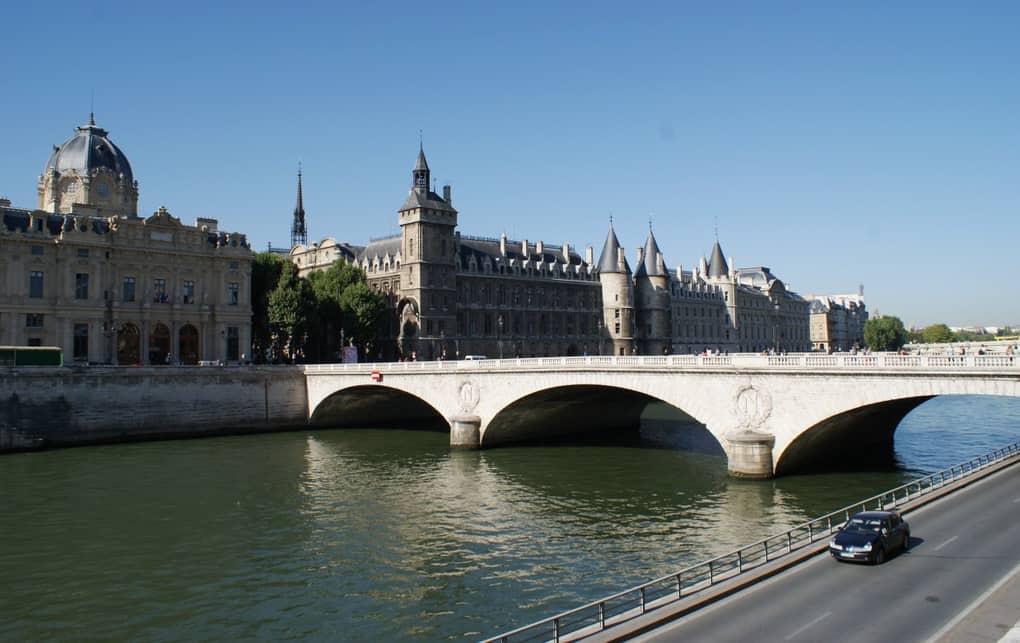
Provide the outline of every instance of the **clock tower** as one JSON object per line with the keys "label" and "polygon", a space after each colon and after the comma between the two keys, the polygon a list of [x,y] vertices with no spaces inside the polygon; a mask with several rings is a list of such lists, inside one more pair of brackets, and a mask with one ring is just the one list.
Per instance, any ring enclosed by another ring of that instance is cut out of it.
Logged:
{"label": "clock tower", "polygon": [[402,334],[402,346],[411,347],[420,359],[434,359],[443,355],[446,339],[456,337],[456,312],[455,229],[457,225],[457,212],[452,206],[449,186],[444,186],[443,197],[430,190],[430,171],[421,146],[412,174],[412,184],[408,196],[397,212],[401,233],[401,263],[400,294],[404,306],[413,305],[417,307],[418,328],[416,337],[412,338]]}

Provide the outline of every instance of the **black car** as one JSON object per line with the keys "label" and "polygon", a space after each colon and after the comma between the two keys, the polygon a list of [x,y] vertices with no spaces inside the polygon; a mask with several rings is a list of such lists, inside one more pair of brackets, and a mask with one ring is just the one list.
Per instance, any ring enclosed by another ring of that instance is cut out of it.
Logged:
{"label": "black car", "polygon": [[838,560],[859,561],[881,564],[889,553],[898,550],[905,550],[909,549],[910,531],[908,523],[895,511],[868,511],[855,514],[829,541],[829,553]]}

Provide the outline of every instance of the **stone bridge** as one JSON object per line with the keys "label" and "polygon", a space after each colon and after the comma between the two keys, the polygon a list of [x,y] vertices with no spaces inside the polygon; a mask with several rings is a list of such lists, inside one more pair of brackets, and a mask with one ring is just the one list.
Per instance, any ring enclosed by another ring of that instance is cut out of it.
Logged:
{"label": "stone bridge", "polygon": [[515,443],[542,442],[573,436],[613,435],[638,431],[642,412],[656,401],[676,408],[678,418],[700,423],[721,444],[733,476],[763,478],[818,467],[818,463],[892,452],[893,433],[902,418],[916,406],[937,395],[968,394],[1020,397],[1020,359],[1007,355],[936,356],[883,354],[865,355],[801,355],[767,356],[742,354],[719,356],[603,357],[599,356],[360,364],[309,365],[305,368],[310,424],[317,426],[420,426],[449,430],[451,447],[484,448]]}

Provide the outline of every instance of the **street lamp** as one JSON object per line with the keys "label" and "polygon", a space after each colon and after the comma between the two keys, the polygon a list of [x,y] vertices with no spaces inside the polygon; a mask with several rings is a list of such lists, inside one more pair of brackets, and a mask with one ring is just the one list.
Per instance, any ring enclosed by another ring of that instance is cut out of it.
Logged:
{"label": "street lamp", "polygon": [[503,323],[503,316],[499,314],[497,323],[498,329],[498,343],[499,355],[500,359],[503,359],[502,335]]}
{"label": "street lamp", "polygon": [[600,357],[602,354],[602,321],[600,318],[597,322],[598,332],[598,353]]}

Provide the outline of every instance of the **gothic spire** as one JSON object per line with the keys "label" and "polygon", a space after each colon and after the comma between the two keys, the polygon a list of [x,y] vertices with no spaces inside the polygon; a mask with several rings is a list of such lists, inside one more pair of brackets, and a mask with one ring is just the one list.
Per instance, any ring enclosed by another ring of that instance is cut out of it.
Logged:
{"label": "gothic spire", "polygon": [[296,206],[294,210],[291,234],[291,247],[307,244],[307,234],[305,222],[305,212],[303,207],[302,176],[301,166],[299,162],[299,167],[297,189],[297,197]]}
{"label": "gothic spire", "polygon": [[620,259],[621,255],[619,242],[612,224],[612,220],[610,220],[609,231],[599,259],[597,269],[599,273],[623,273],[630,274],[630,270],[629,265],[624,257],[621,267]]}

